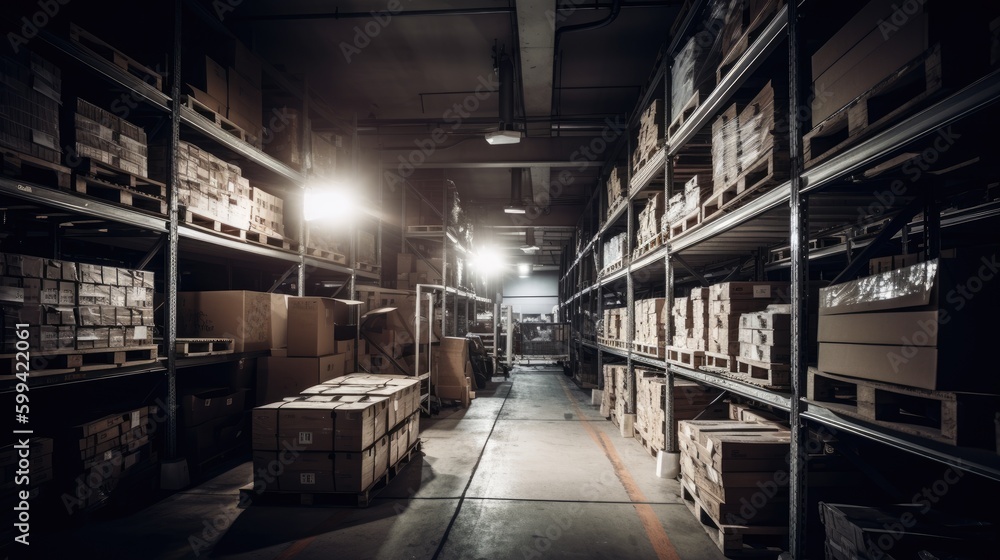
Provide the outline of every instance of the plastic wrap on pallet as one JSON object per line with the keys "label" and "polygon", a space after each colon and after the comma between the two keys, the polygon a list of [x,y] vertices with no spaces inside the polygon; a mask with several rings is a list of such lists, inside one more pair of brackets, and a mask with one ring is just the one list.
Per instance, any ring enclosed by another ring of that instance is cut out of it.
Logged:
{"label": "plastic wrap on pallet", "polygon": [[702,199],[702,194],[705,189],[699,182],[699,177],[695,176],[685,184],[684,195],[683,215],[687,216],[699,210]]}
{"label": "plastic wrap on pallet", "polygon": [[619,262],[623,259],[627,245],[627,233],[622,233],[615,236],[610,240],[604,244],[603,259],[603,268],[607,268]]}
{"label": "plastic wrap on pallet", "polygon": [[774,96],[772,95],[762,103],[752,103],[741,113],[740,117],[738,137],[739,141],[739,154],[738,163],[740,172],[748,168],[762,156],[766,153],[766,150],[773,146],[773,132],[769,124],[773,122],[774,108]]}
{"label": "plastic wrap on pallet", "polygon": [[938,260],[934,259],[922,263],[843,283],[821,289],[819,307],[821,314],[849,313],[854,305],[888,302],[922,293],[929,293],[935,282],[938,275]]}
{"label": "plastic wrap on pallet", "polygon": [[739,172],[739,161],[738,157],[740,129],[736,105],[732,107],[717,118],[712,127],[712,145],[711,150],[713,170],[713,184],[716,189],[724,188]]}
{"label": "plastic wrap on pallet", "polygon": [[719,30],[723,28],[727,16],[734,8],[735,0],[716,0],[708,7],[704,21],[704,29],[690,38],[675,58],[671,73],[671,100],[670,119],[676,119],[679,112],[688,102],[696,90],[714,85],[718,63],[721,57],[722,35]]}
{"label": "plastic wrap on pallet", "polygon": [[672,224],[681,219],[685,214],[685,196],[683,192],[671,196],[668,202],[668,207],[666,213],[666,220],[668,224]]}

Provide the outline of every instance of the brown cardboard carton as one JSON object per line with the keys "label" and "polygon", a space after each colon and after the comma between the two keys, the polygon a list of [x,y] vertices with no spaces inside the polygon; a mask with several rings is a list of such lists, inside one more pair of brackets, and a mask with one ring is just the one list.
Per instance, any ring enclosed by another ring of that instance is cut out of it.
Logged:
{"label": "brown cardboard carton", "polygon": [[988,384],[989,380],[978,383],[966,380],[967,376],[950,376],[946,367],[939,376],[939,352],[937,348],[924,346],[900,345],[820,343],[818,369],[824,372],[933,390],[975,390],[984,383]]}
{"label": "brown cardboard carton", "polygon": [[310,297],[288,297],[288,356],[319,356],[335,353],[335,326],[349,324],[353,315],[353,308],[361,302],[328,298]]}
{"label": "brown cardboard carton", "polygon": [[358,492],[366,490],[373,484],[375,468],[375,447],[371,447],[361,452],[339,452],[334,454],[334,472],[336,491],[341,492]]}
{"label": "brown cardboard carton", "polygon": [[304,447],[309,451],[321,451],[330,452],[334,450],[335,428],[335,418],[334,411],[340,403],[297,401],[284,403],[278,410],[277,421],[277,436],[279,442],[290,441],[297,445]]}
{"label": "brown cardboard carton", "polygon": [[273,294],[245,291],[215,291],[211,292],[179,292],[178,297],[178,337],[214,337],[234,339],[234,349],[236,353],[268,350],[273,346],[272,311]]}
{"label": "brown cardboard carton", "polygon": [[[336,460],[329,453],[301,452],[293,460],[283,465],[283,469],[278,478],[278,490],[290,492],[332,492],[337,490],[334,478],[336,468],[335,464]],[[274,454],[276,460],[280,461],[281,454]]]}
{"label": "brown cardboard carton", "polygon": [[259,360],[258,383],[258,391],[260,402],[273,402],[289,396],[294,396],[309,387],[340,376],[344,375],[346,364],[346,354],[332,354],[319,357],[269,357]]}

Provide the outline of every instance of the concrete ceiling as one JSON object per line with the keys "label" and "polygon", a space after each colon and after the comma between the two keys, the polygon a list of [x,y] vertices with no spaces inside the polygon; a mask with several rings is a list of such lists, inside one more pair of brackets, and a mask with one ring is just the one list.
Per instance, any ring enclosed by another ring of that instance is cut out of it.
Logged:
{"label": "concrete ceiling", "polygon": [[[552,0],[355,0],[330,3],[317,0],[244,0],[225,21],[261,55],[302,77],[339,113],[357,121],[367,179],[374,185],[378,177],[375,168],[398,172],[402,161],[417,162],[416,168],[453,181],[467,211],[479,217],[479,232],[494,228],[494,240],[519,253],[526,227],[533,226],[537,241],[561,244],[572,230],[599,181],[598,173],[607,156],[605,151],[588,160],[580,154],[614,122],[622,123],[634,108],[683,1],[621,1],[618,16],[604,27],[567,33],[557,30],[604,20],[612,11],[612,1]],[[494,46],[516,57],[515,119],[527,137],[517,146],[489,146],[482,135],[498,127],[499,97],[493,57]],[[501,213],[510,196],[510,168],[527,168],[522,195],[535,207],[530,220]],[[536,262],[558,260],[557,254],[536,257]],[[559,34],[559,53],[553,50]]]}

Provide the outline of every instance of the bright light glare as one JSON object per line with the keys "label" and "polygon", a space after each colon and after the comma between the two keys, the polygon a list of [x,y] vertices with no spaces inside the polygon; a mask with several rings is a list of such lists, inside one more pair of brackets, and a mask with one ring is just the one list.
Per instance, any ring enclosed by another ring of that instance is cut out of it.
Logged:
{"label": "bright light glare", "polygon": [[304,199],[304,217],[306,221],[310,221],[319,219],[328,220],[346,219],[353,215],[357,209],[358,204],[354,192],[342,185],[320,185],[306,189]]}
{"label": "bright light glare", "polygon": [[524,278],[529,277],[532,270],[532,265],[529,263],[518,263],[518,273],[519,277]]}
{"label": "bright light glare", "polygon": [[494,247],[482,247],[473,255],[471,263],[474,268],[481,274],[485,276],[501,272],[505,264],[504,256]]}

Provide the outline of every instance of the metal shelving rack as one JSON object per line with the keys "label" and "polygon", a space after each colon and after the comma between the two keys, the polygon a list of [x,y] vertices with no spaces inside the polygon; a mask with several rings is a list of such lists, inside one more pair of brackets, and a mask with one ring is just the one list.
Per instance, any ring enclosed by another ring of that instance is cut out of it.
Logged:
{"label": "metal shelving rack", "polygon": [[[155,215],[16,178],[0,177],[0,194],[80,216],[138,228],[161,237],[144,260],[148,262],[162,249],[165,262],[165,320],[163,343],[167,352],[156,363],[124,368],[38,377],[31,388],[50,388],[143,375],[165,375],[167,385],[167,436],[165,454],[168,460],[177,456],[177,407],[176,378],[178,370],[213,363],[235,362],[245,358],[262,357],[264,353],[254,352],[202,358],[178,358],[175,353],[178,257],[187,254],[226,254],[251,262],[285,263],[289,268],[282,280],[297,271],[296,295],[305,295],[304,282],[306,271],[316,271],[337,276],[349,282],[352,295],[356,279],[379,280],[378,274],[307,256],[302,242],[297,251],[284,250],[215,235],[179,221],[176,190],[177,179],[175,171],[167,180],[168,205],[167,215]],[[256,169],[265,171],[275,178],[304,188],[308,176],[218,128],[205,117],[174,101],[180,94],[180,64],[183,36],[181,10],[190,9],[204,21],[230,38],[235,38],[218,19],[196,1],[174,3],[173,40],[169,52],[173,81],[167,84],[169,95],[48,29],[40,30],[39,40],[87,72],[94,72],[111,86],[123,88],[171,121],[171,159],[177,150],[180,127],[192,130],[219,148],[237,155]],[[332,111],[310,101],[309,89],[297,87],[266,63],[263,71],[303,102],[304,114],[315,114],[332,122],[336,119]],[[0,392],[11,390],[5,383]]]}
{"label": "metal shelving rack", "polygon": [[[667,301],[672,303],[676,273],[696,282],[700,274],[688,269],[711,264],[722,256],[786,243],[790,247],[791,257],[769,265],[769,269],[792,269],[792,393],[777,392],[597,343],[576,339],[577,345],[627,360],[631,374],[634,365],[665,370],[669,386],[677,376],[722,390],[788,413],[793,430],[790,458],[790,558],[805,558],[806,480],[808,470],[801,453],[809,424],[820,425],[925,458],[995,481],[1000,481],[1000,455],[987,451],[953,446],[840,415],[821,404],[806,400],[806,286],[810,262],[842,255],[869,245],[870,241],[809,249],[810,222],[837,222],[845,206],[854,209],[860,200],[818,203],[810,199],[831,185],[948,125],[1000,101],[1000,70],[995,70],[809,170],[802,170],[802,125],[789,113],[792,166],[791,179],[719,218],[678,235],[662,247],[631,262],[613,274],[597,278],[595,287],[581,289],[581,263],[599,250],[601,237],[627,213],[631,229],[631,204],[637,194],[666,174],[664,195],[669,195],[673,157],[725,106],[740,87],[786,39],[788,47],[791,110],[803,99],[800,12],[802,6],[792,1],[782,8],[692,116],[666,142],[664,148],[631,178],[628,203],[591,230],[585,213],[577,231],[598,231],[594,236],[583,234],[577,256],[564,258],[560,305],[564,318],[579,315],[585,302],[602,289],[625,279],[629,305],[634,301],[634,273],[665,267],[664,284]],[[941,212],[938,230],[1000,216],[1000,204],[993,202],[971,208]],[[605,208],[600,186],[589,203],[588,212]],[[678,453],[676,434],[669,428],[665,438],[667,453]],[[932,229],[921,221],[911,221],[906,227],[910,234]],[[673,407],[667,404],[666,426],[674,426]],[[682,32],[669,50],[671,57],[686,36]],[[643,111],[650,101],[648,94],[637,104],[636,113]],[[669,108],[669,80],[667,76],[665,100]],[[695,2],[692,15],[705,3]],[[685,28],[690,30],[693,18],[689,18]],[[660,64],[669,70],[669,60]]]}

